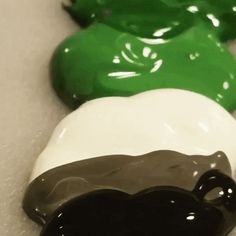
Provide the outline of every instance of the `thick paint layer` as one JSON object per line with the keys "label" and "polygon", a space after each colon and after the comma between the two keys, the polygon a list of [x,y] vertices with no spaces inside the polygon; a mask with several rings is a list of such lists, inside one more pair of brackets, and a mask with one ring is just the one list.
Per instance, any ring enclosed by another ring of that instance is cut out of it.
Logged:
{"label": "thick paint layer", "polygon": [[236,22],[236,3],[232,0],[212,2],[212,0],[206,1],[180,1],[170,0],[162,1],[144,0],[118,1],[111,0],[99,1],[92,0],[88,1],[82,0],[80,1],[73,1],[72,6],[66,9],[82,24],[92,25],[84,31],[77,33],[63,42],[57,49],[52,60],[52,65],[51,69],[54,88],[65,103],[74,108],[78,107],[81,103],[94,98],[109,96],[130,96],[147,90],[159,88],[179,88],[194,91],[206,95],[231,111],[236,109],[236,61],[225,47],[221,45],[220,37],[227,39],[236,37],[236,28],[233,22]]}
{"label": "thick paint layer", "polygon": [[[172,236],[176,235],[189,236],[224,236],[228,234],[236,224],[236,184],[231,178],[217,171],[210,171],[203,175],[192,192],[183,189],[172,187],[155,187],[147,189],[134,195],[130,195],[124,192],[106,189],[90,193],[76,198],[63,205],[52,217],[42,232],[41,236],[59,236],[64,235],[71,236],[80,235],[89,236],[93,235],[104,236],[104,235],[125,236],[161,235]],[[222,188],[222,196],[212,201],[206,201],[204,196],[217,187]]]}
{"label": "thick paint layer", "polygon": [[215,31],[223,41],[236,38],[236,29],[235,25],[236,19],[236,4],[235,0],[169,0],[122,0],[118,1],[114,0],[104,0],[100,1],[94,0],[71,0],[71,5],[67,6],[66,8],[73,18],[77,20],[82,26],[87,26],[95,22],[102,22],[121,31],[125,31],[142,37],[155,38],[162,36],[162,35],[156,33],[161,29],[168,29],[164,37],[171,37],[193,26],[199,20],[203,21],[209,28],[209,30]]}
{"label": "thick paint layer", "polygon": [[80,104],[88,100],[101,97],[112,96],[130,96],[148,90],[159,88],[176,88],[190,90],[207,96],[216,101],[229,110],[234,110],[236,106],[236,61],[228,51],[212,33],[203,25],[197,25],[168,40],[140,38],[128,33],[123,33],[103,24],[96,24],[83,31],[79,32],[62,43],[57,49],[54,55],[51,66],[53,82],[54,87],[61,98],[70,106],[75,108]]}
{"label": "thick paint layer", "polygon": [[[231,168],[228,160],[224,153],[218,152],[210,156],[189,156],[179,153],[171,151],[157,151],[141,156],[134,156],[118,155],[103,157],[99,157],[82,161],[78,161],[49,170],[38,177],[31,183],[27,189],[24,200],[24,209],[29,216],[34,220],[40,223],[47,222],[53,213],[62,205],[74,198],[97,190],[108,189],[116,189],[130,194],[134,194],[144,189],[156,186],[171,186],[185,189],[192,190],[197,182],[201,175],[211,169],[217,169],[231,177]],[[212,196],[219,196],[219,192]]]}
{"label": "thick paint layer", "polygon": [[233,117],[219,105],[206,97],[198,94],[182,90],[162,89],[147,92],[127,98],[121,97],[112,97],[99,99],[88,102],[64,119],[56,128],[47,146],[36,161],[31,179],[32,180],[50,169],[66,164],[95,157],[115,155],[124,155],[137,156],[158,150],[171,150],[191,155],[210,155],[220,150],[224,152],[229,159],[233,171],[236,171],[236,151],[235,147],[236,133],[236,123]]}

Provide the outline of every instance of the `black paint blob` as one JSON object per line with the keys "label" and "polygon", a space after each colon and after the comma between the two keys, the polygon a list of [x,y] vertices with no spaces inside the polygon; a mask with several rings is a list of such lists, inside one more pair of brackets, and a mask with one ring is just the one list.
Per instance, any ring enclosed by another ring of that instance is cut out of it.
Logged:
{"label": "black paint blob", "polygon": [[[174,187],[155,187],[147,189],[134,195],[130,195],[126,193],[115,190],[106,189],[92,192],[74,199],[63,205],[49,221],[42,232],[41,236],[138,236],[226,236],[236,224],[236,184],[231,178],[215,170],[205,173],[200,179],[195,188],[192,192]],[[205,200],[205,196],[211,191],[219,186],[222,190],[218,198],[210,201]]]}

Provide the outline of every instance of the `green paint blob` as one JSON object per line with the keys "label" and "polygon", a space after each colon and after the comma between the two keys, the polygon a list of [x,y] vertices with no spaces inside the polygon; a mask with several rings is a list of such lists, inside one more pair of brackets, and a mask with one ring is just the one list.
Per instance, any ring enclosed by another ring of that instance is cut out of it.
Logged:
{"label": "green paint blob", "polygon": [[[71,16],[81,24],[86,26],[94,22],[101,22],[109,25],[119,30],[126,31],[139,36],[150,37],[155,37],[156,30],[167,27],[172,27],[172,31],[179,31],[194,25],[196,20],[201,19],[218,34],[222,41],[236,38],[236,0],[118,0],[72,0],[72,5],[66,7]],[[166,36],[171,36],[170,32]]]}
{"label": "green paint blob", "polygon": [[52,60],[51,69],[54,87],[58,94],[66,104],[73,108],[90,99],[108,96],[130,96],[148,90],[160,88],[176,88],[190,90],[208,96],[219,103],[230,111],[236,109],[236,61],[226,48],[221,44],[222,40],[234,37],[236,28],[232,22],[228,23],[225,16],[236,17],[232,1],[224,4],[220,0],[212,7],[211,0],[207,1],[172,0],[146,1],[150,4],[145,4],[143,0],[118,1],[110,0],[77,0],[67,9],[81,24],[89,26],[86,30],[81,31],[64,41],[56,50]]}

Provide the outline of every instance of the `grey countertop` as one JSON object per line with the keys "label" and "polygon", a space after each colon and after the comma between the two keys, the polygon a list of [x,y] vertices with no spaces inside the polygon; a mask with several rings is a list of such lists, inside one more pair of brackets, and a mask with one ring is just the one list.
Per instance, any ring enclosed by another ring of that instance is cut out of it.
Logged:
{"label": "grey countertop", "polygon": [[[33,164],[36,158],[45,145],[52,131],[56,125],[69,111],[59,100],[52,91],[48,77],[48,62],[55,47],[63,39],[77,30],[77,27],[61,9],[59,0],[24,0],[18,1],[0,0],[0,80],[0,100],[1,104],[0,121],[0,181],[0,231],[1,236],[38,236],[39,232],[39,228],[26,217],[21,208],[21,203],[24,190]],[[236,45],[231,44],[231,48],[236,52]]]}

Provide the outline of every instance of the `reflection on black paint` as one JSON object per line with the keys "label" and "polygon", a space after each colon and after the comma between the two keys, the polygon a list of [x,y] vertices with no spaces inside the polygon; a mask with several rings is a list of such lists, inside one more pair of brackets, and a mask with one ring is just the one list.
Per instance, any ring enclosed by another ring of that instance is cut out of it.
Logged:
{"label": "reflection on black paint", "polygon": [[[96,191],[75,199],[62,206],[52,218],[45,227],[41,235],[44,236],[80,236],[90,236],[94,235],[99,236],[148,236],[157,235],[174,236],[178,235],[185,236],[225,236],[235,226],[236,220],[236,184],[231,178],[221,173],[216,170],[212,170],[205,173],[200,179],[195,188],[192,192],[174,187],[158,187],[150,188],[133,195],[115,190],[109,190],[107,189]],[[223,192],[222,196],[215,200],[209,201],[204,200],[207,193],[217,187],[221,187]]]}

